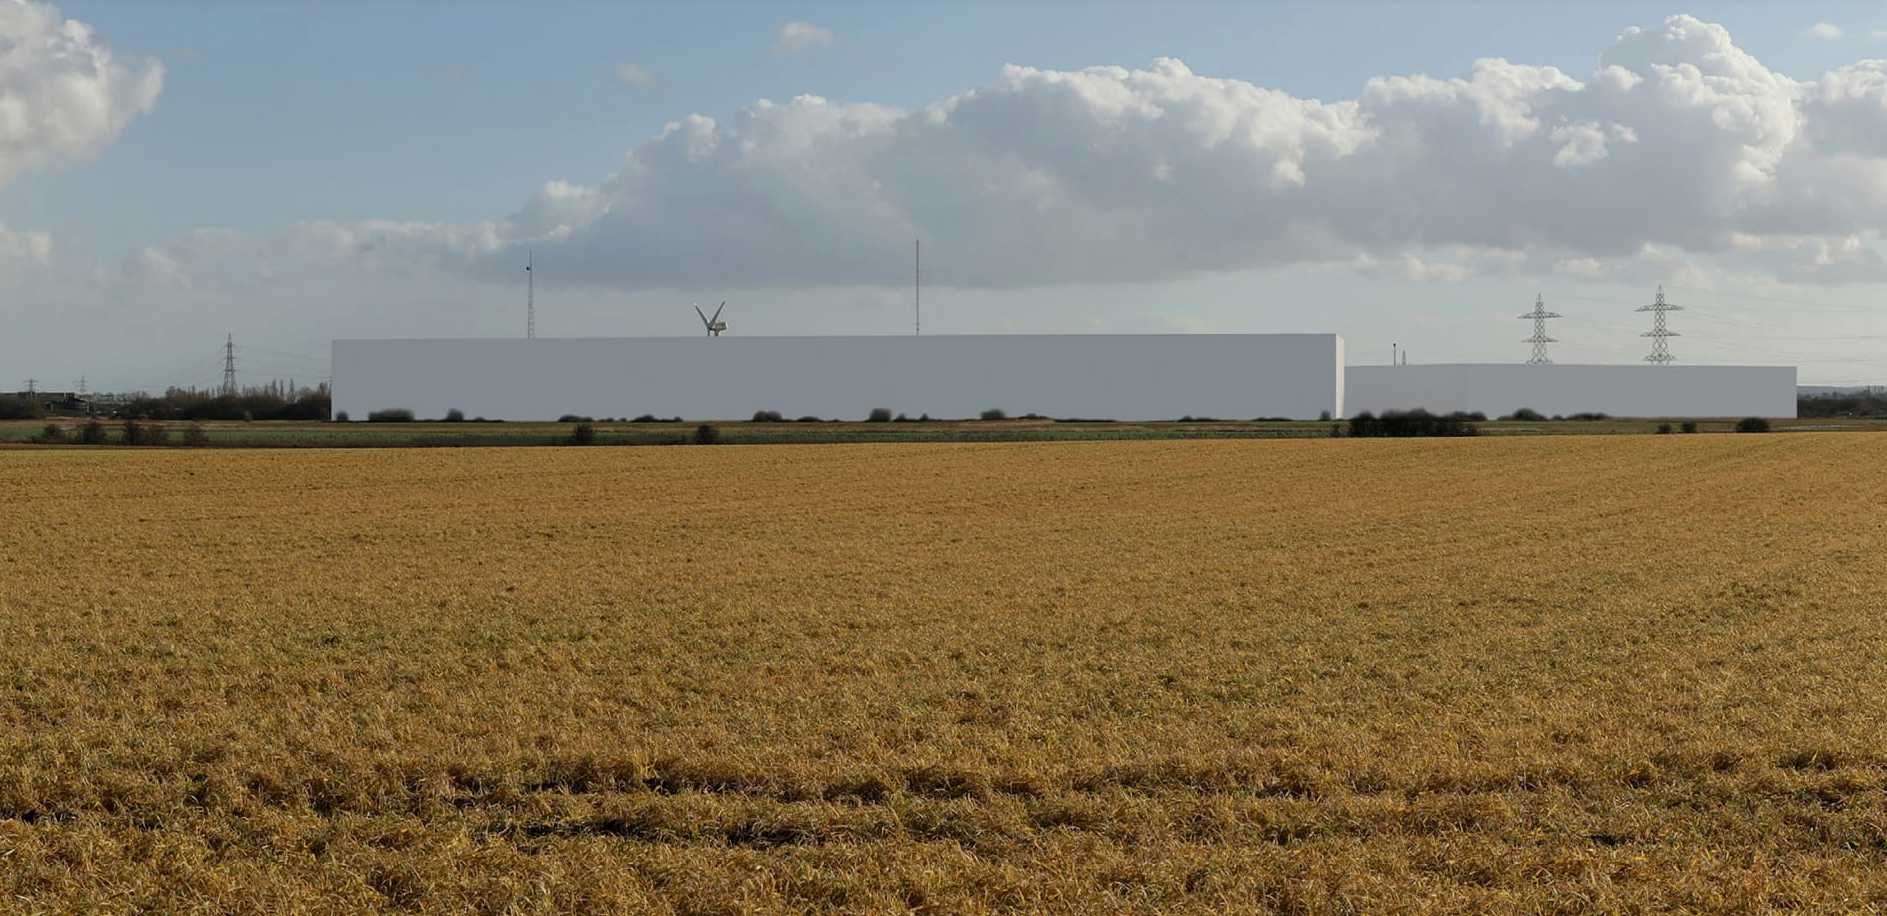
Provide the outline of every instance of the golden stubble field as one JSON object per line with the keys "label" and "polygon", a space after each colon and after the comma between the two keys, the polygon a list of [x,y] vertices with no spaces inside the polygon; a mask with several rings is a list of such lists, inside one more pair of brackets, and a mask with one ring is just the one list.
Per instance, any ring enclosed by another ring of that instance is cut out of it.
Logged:
{"label": "golden stubble field", "polygon": [[1790,434],[1532,439],[282,452],[0,451],[0,911],[554,911],[1360,911],[1857,908],[1887,904],[1887,436]]}

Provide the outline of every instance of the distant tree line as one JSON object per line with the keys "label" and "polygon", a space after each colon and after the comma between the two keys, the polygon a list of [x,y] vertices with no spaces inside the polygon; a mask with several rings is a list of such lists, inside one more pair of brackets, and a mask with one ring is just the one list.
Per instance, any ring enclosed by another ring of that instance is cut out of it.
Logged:
{"label": "distant tree line", "polygon": [[1846,393],[1798,396],[1797,407],[1798,416],[1804,418],[1857,417],[1879,418],[1887,416],[1887,390],[1869,388],[1868,390]]}
{"label": "distant tree line", "polygon": [[170,388],[162,396],[136,395],[126,401],[116,412],[123,417],[164,421],[214,421],[275,420],[316,421],[328,420],[331,407],[331,396],[326,384],[315,387],[290,390],[277,386],[246,389],[234,395],[196,389]]}
{"label": "distant tree line", "polygon": [[0,420],[37,419],[44,417],[44,410],[42,405],[36,401],[29,399],[10,396],[0,396]]}

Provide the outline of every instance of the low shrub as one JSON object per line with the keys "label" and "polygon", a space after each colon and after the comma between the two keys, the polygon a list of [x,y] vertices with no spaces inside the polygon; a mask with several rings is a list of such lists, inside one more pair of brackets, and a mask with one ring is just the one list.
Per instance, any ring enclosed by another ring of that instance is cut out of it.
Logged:
{"label": "low shrub", "polygon": [[1185,423],[1213,423],[1224,422],[1217,418],[1206,416],[1196,416],[1187,415],[1182,417],[1176,422]]}
{"label": "low shrub", "polygon": [[913,418],[911,418],[907,415],[903,413],[898,413],[892,422],[904,423],[913,422]]}
{"label": "low shrub", "polygon": [[1567,416],[1566,419],[1572,421],[1580,421],[1584,422],[1609,420],[1612,418],[1608,414],[1601,412],[1579,412]]}
{"label": "low shrub", "polygon": [[1656,429],[1656,434],[1667,435],[1672,434],[1674,431],[1672,424],[1668,423],[1660,423]]}
{"label": "low shrub", "polygon": [[712,425],[702,424],[694,430],[691,441],[697,445],[710,445],[719,444],[721,440],[719,430]]}
{"label": "low shrub", "polygon": [[37,437],[37,441],[44,443],[57,443],[65,441],[65,429],[57,423],[48,423]]}
{"label": "low shrub", "polygon": [[190,447],[205,447],[209,445],[210,441],[206,431],[201,424],[193,422],[185,430],[183,436],[183,445]]}
{"label": "low shrub", "polygon": [[893,413],[890,408],[872,408],[866,419],[866,422],[888,422],[892,421]]}
{"label": "low shrub", "polygon": [[1434,415],[1420,408],[1408,411],[1387,411],[1379,417],[1365,411],[1350,420],[1349,436],[1357,437],[1458,437],[1478,435],[1478,427],[1456,415]]}
{"label": "low shrub", "polygon": [[1734,430],[1739,433],[1765,433],[1771,431],[1771,425],[1767,419],[1760,417],[1747,417],[1738,421]]}
{"label": "low shrub", "polygon": [[1546,417],[1535,410],[1523,407],[1500,419],[1507,421],[1518,421],[1537,422],[1546,421]]}
{"label": "low shrub", "polygon": [[784,421],[784,417],[779,411],[767,410],[760,410],[753,414],[751,422],[770,422],[775,423]]}
{"label": "low shrub", "polygon": [[166,428],[160,424],[127,417],[121,426],[121,443],[128,446],[160,446],[166,443],[168,435]]}
{"label": "low shrub", "polygon": [[819,417],[810,415],[798,417],[796,422],[811,422],[815,423],[820,422],[825,422]]}
{"label": "low shrub", "polygon": [[338,411],[333,418],[333,422],[338,422],[343,423],[350,422],[350,418],[347,411]]}
{"label": "low shrub", "polygon": [[1007,415],[1003,410],[995,408],[982,410],[978,418],[985,421],[998,421],[1007,419]]}
{"label": "low shrub", "polygon": [[1698,432],[1698,424],[1694,421],[1682,421],[1680,428],[1682,433],[1687,434],[1693,434]]}
{"label": "low shrub", "polygon": [[95,418],[87,421],[79,430],[79,441],[84,444],[93,445],[104,444],[107,440],[106,430],[103,423]]}
{"label": "low shrub", "polygon": [[1332,418],[1331,411],[1326,410],[1321,411],[1318,418],[1320,422],[1329,422]]}
{"label": "low shrub", "polygon": [[570,445],[585,446],[594,444],[596,440],[596,432],[592,423],[586,422],[580,422],[573,426],[568,441]]}
{"label": "low shrub", "polygon": [[415,417],[412,410],[401,408],[393,408],[371,411],[368,416],[368,422],[396,422],[407,423],[414,422]]}
{"label": "low shrub", "polygon": [[559,417],[557,422],[562,423],[591,423],[595,422],[593,417],[571,414],[566,414]]}
{"label": "low shrub", "polygon": [[461,410],[454,408],[448,410],[444,417],[442,422],[465,422],[465,415]]}

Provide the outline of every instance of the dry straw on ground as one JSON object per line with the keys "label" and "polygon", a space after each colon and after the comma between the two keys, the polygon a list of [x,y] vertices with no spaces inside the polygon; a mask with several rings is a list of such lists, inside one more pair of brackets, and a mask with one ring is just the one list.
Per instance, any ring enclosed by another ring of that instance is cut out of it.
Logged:
{"label": "dry straw on ground", "polygon": [[445,451],[0,453],[0,910],[769,911],[773,910],[1342,911],[1859,908],[1887,904],[1887,476],[1887,439],[1864,434],[1511,440]]}

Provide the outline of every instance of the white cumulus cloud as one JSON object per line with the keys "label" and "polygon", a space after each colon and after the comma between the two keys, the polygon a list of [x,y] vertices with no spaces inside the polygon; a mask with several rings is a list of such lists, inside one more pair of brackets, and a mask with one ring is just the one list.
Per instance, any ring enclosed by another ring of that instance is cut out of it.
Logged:
{"label": "white cumulus cloud", "polygon": [[163,84],[163,67],[154,61],[120,61],[86,24],[64,18],[55,7],[40,3],[14,0],[0,4],[0,184],[28,171],[92,157],[113,141],[134,117],[152,111]]}
{"label": "white cumulus cloud", "polygon": [[534,244],[562,252],[565,270],[587,282],[614,287],[869,285],[894,281],[912,237],[937,252],[933,283],[1010,288],[1069,283],[1160,281],[1196,273],[1310,262],[1406,263],[1414,255],[1431,276],[1450,276],[1434,253],[1473,249],[1555,260],[1636,258],[1650,245],[1698,253],[1728,252],[1733,233],[1846,242],[1887,228],[1887,70],[1868,60],[1802,83],[1767,68],[1716,25],[1679,15],[1654,28],[1630,28],[1580,77],[1549,67],[1485,58],[1457,77],[1385,76],[1369,80],[1353,99],[1310,100],[1244,81],[1200,74],[1173,58],[1139,69],[1109,66],[1067,71],[1010,65],[990,84],[910,109],[808,96],[756,103],[724,118],[690,114],[629,153],[622,171],[599,182],[549,185],[498,230],[506,245]]}
{"label": "white cumulus cloud", "polygon": [[616,66],[615,73],[619,81],[626,86],[639,92],[650,92],[660,87],[660,79],[654,72],[643,66],[634,62],[622,62]]}
{"label": "white cumulus cloud", "polygon": [[1835,40],[1842,37],[1843,31],[1839,26],[1826,22],[1817,22],[1804,31],[1806,36],[1819,40]]}
{"label": "white cumulus cloud", "polygon": [[1870,280],[1882,260],[1868,255],[1887,231],[1887,64],[1865,60],[1801,82],[1767,68],[1717,25],[1677,15],[1652,28],[1627,28],[1584,75],[1492,57],[1453,77],[1387,75],[1368,80],[1352,99],[1311,100],[1245,81],[1197,73],[1177,59],[1068,71],[1009,65],[989,84],[909,109],[807,96],[755,103],[724,117],[688,114],[629,152],[619,172],[598,182],[550,181],[507,217],[472,226],[385,223],[349,228],[358,244],[387,245],[479,277],[509,277],[528,245],[566,280],[605,289],[796,288],[892,285],[902,282],[911,239],[924,239],[929,282],[945,287],[1011,289],[1071,284],[1164,282],[1202,274],[1304,264],[1403,265],[1404,276],[1439,279],[1576,265],[1583,276],[1649,256],[1735,256],[1797,282]]}
{"label": "white cumulus cloud", "polygon": [[831,45],[834,40],[834,33],[828,29],[803,21],[791,21],[780,26],[776,38],[776,44],[782,50],[789,52],[798,52]]}

